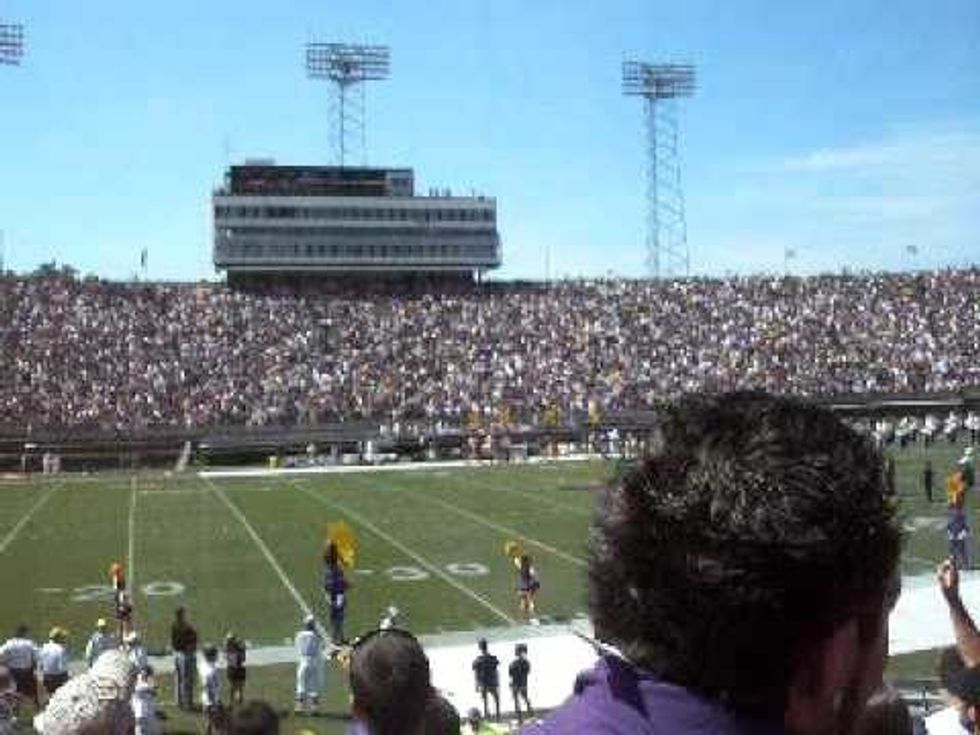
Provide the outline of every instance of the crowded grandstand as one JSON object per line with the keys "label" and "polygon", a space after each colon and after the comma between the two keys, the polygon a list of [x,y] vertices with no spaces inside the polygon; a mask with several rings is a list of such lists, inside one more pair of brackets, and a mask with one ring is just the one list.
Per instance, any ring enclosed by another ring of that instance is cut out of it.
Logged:
{"label": "crowded grandstand", "polygon": [[561,281],[547,284],[492,283],[460,290],[409,295],[239,292],[217,284],[116,283],[52,270],[43,275],[0,277],[0,342],[7,379],[0,386],[0,426],[136,428],[311,424],[357,418],[384,419],[414,418],[463,424],[472,416],[507,410],[513,422],[535,423],[551,410],[567,416],[596,404],[603,412],[650,407],[685,391],[757,388],[805,396],[954,392],[980,384],[980,270],[970,269],[931,272],[800,277],[759,276],[722,279]]}

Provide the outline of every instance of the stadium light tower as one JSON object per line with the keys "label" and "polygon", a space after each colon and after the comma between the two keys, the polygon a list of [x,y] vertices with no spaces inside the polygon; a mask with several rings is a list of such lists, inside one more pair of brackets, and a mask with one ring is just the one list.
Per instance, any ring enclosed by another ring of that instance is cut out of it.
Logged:
{"label": "stadium light tower", "polygon": [[23,43],[24,37],[23,26],[19,24],[13,24],[0,22],[0,64],[5,65],[18,65],[23,56],[23,51],[24,47]]}
{"label": "stadium light tower", "polygon": [[309,78],[328,81],[332,85],[331,104],[332,135],[336,159],[340,166],[346,165],[352,144],[360,146],[360,164],[366,163],[364,82],[379,81],[388,78],[390,69],[390,49],[386,46],[357,45],[338,43],[308,43],[306,47],[306,70]]}
{"label": "stadium light tower", "polygon": [[622,88],[625,95],[642,97],[645,102],[647,161],[647,230],[646,234],[647,266],[652,276],[656,278],[689,273],[690,264],[686,233],[686,225],[680,159],[678,147],[679,127],[677,108],[677,98],[693,96],[695,88],[695,70],[693,64],[653,64],[636,61],[625,61],[622,66]]}

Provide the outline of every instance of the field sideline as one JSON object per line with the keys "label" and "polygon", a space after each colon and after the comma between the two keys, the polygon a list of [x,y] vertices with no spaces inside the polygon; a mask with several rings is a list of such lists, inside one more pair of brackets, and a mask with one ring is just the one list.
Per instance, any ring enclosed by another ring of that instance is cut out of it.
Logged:
{"label": "field sideline", "polygon": [[[279,646],[290,640],[307,609],[323,618],[320,549],[326,522],[344,519],[356,530],[360,546],[348,619],[349,635],[374,626],[386,605],[395,604],[404,612],[403,623],[423,635],[507,626],[517,619],[514,571],[501,550],[506,539],[519,539],[534,557],[542,579],[541,610],[545,619],[560,622],[585,615],[584,542],[596,489],[616,471],[615,462],[598,461],[464,468],[428,468],[417,471],[232,478],[116,474],[0,482],[0,620],[6,630],[25,620],[39,638],[54,624],[68,627],[75,652],[79,652],[96,618],[109,615],[107,569],[113,559],[124,559],[135,594],[136,622],[152,652],[165,649],[174,607],[184,605],[203,640],[218,641],[232,628],[255,646]],[[928,450],[918,447],[895,453],[898,485],[908,537],[902,571],[908,575],[926,575],[945,552],[943,478],[963,449],[942,443]],[[927,456],[937,469],[935,502],[927,504],[920,489],[921,466]]]}

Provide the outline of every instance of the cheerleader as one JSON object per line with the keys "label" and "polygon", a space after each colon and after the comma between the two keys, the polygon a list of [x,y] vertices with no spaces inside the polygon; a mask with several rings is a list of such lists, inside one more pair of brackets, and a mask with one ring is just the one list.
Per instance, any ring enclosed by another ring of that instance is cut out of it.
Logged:
{"label": "cheerleader", "polygon": [[526,554],[522,554],[514,560],[518,570],[518,599],[521,612],[533,626],[539,622],[536,616],[536,596],[541,586],[530,556]]}

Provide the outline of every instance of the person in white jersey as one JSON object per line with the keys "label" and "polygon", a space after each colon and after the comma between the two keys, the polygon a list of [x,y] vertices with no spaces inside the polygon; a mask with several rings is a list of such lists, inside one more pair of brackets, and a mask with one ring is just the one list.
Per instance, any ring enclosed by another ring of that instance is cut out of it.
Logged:
{"label": "person in white jersey", "polygon": [[295,635],[295,647],[297,658],[295,705],[295,712],[316,711],[324,677],[324,647],[323,640],[316,629],[315,618],[311,615],[306,615],[302,629]]}
{"label": "person in white jersey", "polygon": [[8,669],[16,684],[18,693],[22,696],[33,701],[35,706],[39,705],[36,676],[35,672],[38,656],[38,647],[28,636],[29,631],[27,625],[19,625],[16,629],[13,636],[0,646],[0,664],[5,665]]}
{"label": "person in white jersey", "polygon": [[49,634],[49,639],[41,648],[38,655],[39,665],[43,686],[48,698],[52,696],[56,690],[67,682],[69,676],[68,669],[69,656],[66,643],[67,639],[67,634],[65,630],[59,627],[53,627]]}

